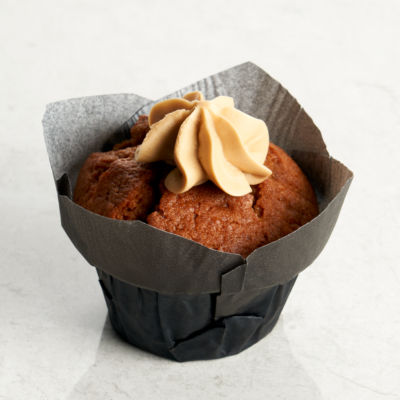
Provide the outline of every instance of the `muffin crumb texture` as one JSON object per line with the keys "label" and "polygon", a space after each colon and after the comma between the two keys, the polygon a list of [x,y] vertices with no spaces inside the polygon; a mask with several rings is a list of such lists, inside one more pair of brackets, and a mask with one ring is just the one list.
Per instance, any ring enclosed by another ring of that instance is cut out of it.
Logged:
{"label": "muffin crumb texture", "polygon": [[254,249],[283,237],[308,222],[318,214],[318,207],[315,194],[309,181],[295,162],[279,147],[270,143],[268,154],[264,164],[272,171],[272,177],[253,187],[252,193],[238,197],[230,196],[210,182],[192,188],[187,192],[176,194],[169,192],[162,183],[171,167],[163,163],[144,164],[135,161],[134,156],[136,148],[143,140],[149,128],[146,116],[141,116],[131,130],[131,138],[117,145],[111,151],[91,154],[81,169],[74,192],[74,201],[88,210],[110,218],[129,220],[139,219],[155,227],[195,241],[213,249],[240,254],[244,257],[248,256]]}

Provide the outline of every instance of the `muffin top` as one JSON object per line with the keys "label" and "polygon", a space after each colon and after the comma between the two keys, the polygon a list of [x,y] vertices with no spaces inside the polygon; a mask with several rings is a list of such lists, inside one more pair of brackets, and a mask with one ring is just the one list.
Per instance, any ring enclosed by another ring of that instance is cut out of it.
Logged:
{"label": "muffin top", "polygon": [[165,179],[175,167],[163,162],[142,163],[136,160],[137,148],[143,141],[150,129],[147,117],[142,115],[131,130],[131,138],[117,145],[110,151],[91,154],[82,167],[77,182],[74,193],[74,201],[86,209],[110,218],[129,220],[141,220],[155,227],[190,239],[216,250],[240,254],[245,257],[258,247],[278,239],[292,232],[318,215],[318,207],[315,194],[309,181],[295,162],[279,146],[269,143],[267,157],[262,164],[273,173],[260,183],[250,186],[250,192],[240,196],[233,196],[227,193],[210,181],[199,184],[182,193],[173,193],[165,187]]}

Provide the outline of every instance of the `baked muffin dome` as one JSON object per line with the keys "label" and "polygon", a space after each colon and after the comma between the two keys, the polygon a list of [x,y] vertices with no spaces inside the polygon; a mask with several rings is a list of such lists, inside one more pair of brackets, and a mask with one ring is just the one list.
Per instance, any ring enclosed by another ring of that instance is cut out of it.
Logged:
{"label": "baked muffin dome", "polygon": [[[139,219],[155,227],[195,241],[213,249],[240,254],[245,257],[258,247],[278,239],[292,232],[312,219],[318,214],[318,204],[311,184],[296,163],[279,147],[270,143],[268,154],[264,164],[272,171],[272,176],[261,183],[252,187],[252,193],[237,197],[230,196],[210,182],[196,186],[181,194],[175,194],[168,191],[162,183],[171,167],[163,163],[139,163],[134,160],[136,147],[120,147],[139,145],[148,129],[146,118],[142,117],[131,130],[132,138],[123,145],[117,145],[115,150],[90,155],[81,169],[74,192],[74,201],[86,209],[110,218],[130,220]],[[138,131],[141,136],[138,140]]]}

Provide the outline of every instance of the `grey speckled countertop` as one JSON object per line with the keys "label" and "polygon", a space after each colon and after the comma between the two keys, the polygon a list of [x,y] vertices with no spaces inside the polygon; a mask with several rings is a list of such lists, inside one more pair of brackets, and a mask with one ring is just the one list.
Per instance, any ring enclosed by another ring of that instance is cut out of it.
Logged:
{"label": "grey speckled countertop", "polygon": [[[2,2],[0,6],[0,106],[0,400],[129,399],[400,399],[400,326],[399,213],[400,79],[399,22],[400,4],[397,0],[377,1],[208,1],[114,1]],[[320,127],[330,153],[354,171],[355,177],[333,235],[318,260],[300,276],[273,333],[240,355],[216,361],[179,364],[152,356],[123,343],[113,332],[106,321],[106,309],[95,273],[73,247],[60,227],[55,191],[42,135],[41,120],[46,103],[61,99],[108,93],[136,93],[148,98],[157,98],[196,80],[248,60],[255,62],[290,90]]]}

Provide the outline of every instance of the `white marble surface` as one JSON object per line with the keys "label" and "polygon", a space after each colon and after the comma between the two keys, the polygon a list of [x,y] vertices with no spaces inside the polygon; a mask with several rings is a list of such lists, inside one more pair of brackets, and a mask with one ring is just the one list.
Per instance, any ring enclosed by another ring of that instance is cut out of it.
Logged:
{"label": "white marble surface", "polygon": [[[123,399],[400,399],[400,323],[399,218],[400,75],[399,36],[400,3],[396,0],[374,1],[210,1],[23,1],[1,0],[0,5],[0,331],[0,400]],[[94,271],[78,254],[60,227],[55,191],[42,136],[41,119],[46,103],[60,99],[106,93],[134,92],[154,99],[200,78],[247,60],[257,63],[285,85],[296,96],[321,129],[331,154],[349,166],[356,175],[332,238],[318,260],[299,277],[275,331],[264,340],[238,356],[216,361],[180,364],[157,358],[120,342],[106,323],[106,309]]]}

